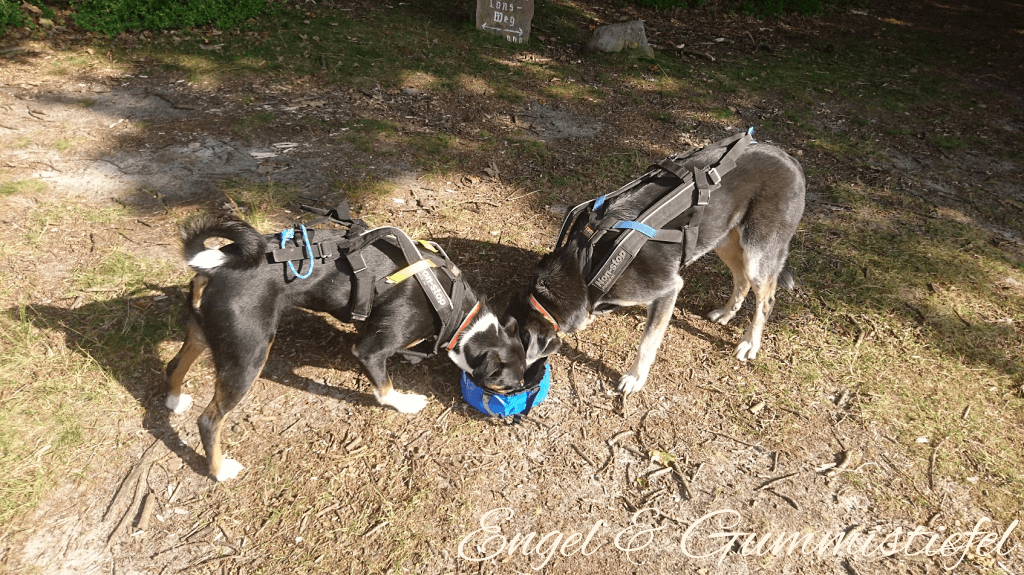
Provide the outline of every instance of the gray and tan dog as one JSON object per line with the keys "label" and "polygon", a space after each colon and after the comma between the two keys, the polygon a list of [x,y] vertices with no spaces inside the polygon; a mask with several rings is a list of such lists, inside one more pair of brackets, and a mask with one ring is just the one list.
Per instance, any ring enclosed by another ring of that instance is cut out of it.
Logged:
{"label": "gray and tan dog", "polygon": [[[734,284],[732,295],[724,306],[707,314],[710,320],[725,325],[736,315],[749,291],[753,290],[756,300],[754,316],[733,355],[743,361],[757,357],[765,324],[773,307],[777,285],[793,288],[793,277],[785,268],[790,242],[801,219],[805,201],[805,177],[798,162],[775,145],[753,144],[747,135],[742,152],[728,160],[730,170],[720,175],[708,169],[724,164],[727,156],[724,148],[711,146],[684,156],[670,158],[672,171],[656,168],[606,201],[601,197],[580,217],[568,216],[556,249],[540,259],[530,286],[513,297],[506,312],[517,320],[529,364],[556,352],[560,344],[559,333],[571,333],[585,328],[595,317],[623,306],[647,305],[647,321],[635,362],[619,380],[618,389],[626,394],[642,389],[669,323],[678,294],[684,283],[680,274],[683,268],[713,249],[732,272]],[[654,229],[638,225],[666,195],[679,190],[685,179],[678,175],[687,171],[692,178],[711,180],[714,189],[706,196],[697,232],[690,208]],[[603,270],[616,266],[622,252],[616,242],[618,236],[639,230],[650,236],[630,260],[627,253],[624,270],[609,285],[601,285]],[[692,242],[680,239],[693,232]]]}

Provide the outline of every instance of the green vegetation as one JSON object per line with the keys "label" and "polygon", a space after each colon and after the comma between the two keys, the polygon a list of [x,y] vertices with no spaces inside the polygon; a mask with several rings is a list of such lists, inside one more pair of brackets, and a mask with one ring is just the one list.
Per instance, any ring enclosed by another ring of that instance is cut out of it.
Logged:
{"label": "green vegetation", "polygon": [[271,5],[269,0],[188,0],[181,2],[167,2],[163,0],[84,0],[76,6],[75,22],[84,29],[99,32],[113,36],[125,31],[158,30],[174,28],[188,28],[209,25],[219,28],[230,28],[266,11]]}

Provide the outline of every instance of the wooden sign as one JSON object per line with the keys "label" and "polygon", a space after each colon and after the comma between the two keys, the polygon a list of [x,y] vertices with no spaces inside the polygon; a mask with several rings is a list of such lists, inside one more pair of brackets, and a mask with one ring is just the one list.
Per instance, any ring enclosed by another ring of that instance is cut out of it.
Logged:
{"label": "wooden sign", "polygon": [[491,33],[503,35],[506,40],[515,43],[526,43],[529,38],[531,23],[534,11],[534,0],[477,0],[476,21],[477,28]]}

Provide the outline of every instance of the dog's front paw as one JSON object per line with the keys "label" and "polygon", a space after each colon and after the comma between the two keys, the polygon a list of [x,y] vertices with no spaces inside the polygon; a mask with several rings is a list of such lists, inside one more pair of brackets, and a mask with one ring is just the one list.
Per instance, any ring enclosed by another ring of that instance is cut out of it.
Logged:
{"label": "dog's front paw", "polygon": [[236,478],[238,475],[244,468],[238,461],[228,458],[223,458],[221,463],[220,470],[215,475],[215,479],[220,482]]}
{"label": "dog's front paw", "polygon": [[393,391],[385,396],[378,397],[379,402],[383,405],[391,406],[400,412],[410,414],[419,412],[428,404],[428,398],[422,395],[402,393]]}
{"label": "dog's front paw", "polygon": [[188,410],[192,403],[192,399],[190,395],[186,394],[182,394],[178,396],[172,395],[168,395],[165,403],[166,407],[176,414],[181,414]]}
{"label": "dog's front paw", "polygon": [[734,356],[741,361],[751,360],[755,359],[759,349],[759,346],[744,339],[738,345],[734,353]]}
{"label": "dog's front paw", "polygon": [[736,312],[725,308],[721,308],[713,311],[708,314],[707,317],[710,321],[723,325],[727,325],[735,315]]}
{"label": "dog's front paw", "polygon": [[640,390],[645,384],[645,379],[641,379],[635,375],[627,373],[620,378],[617,388],[622,394],[631,394]]}

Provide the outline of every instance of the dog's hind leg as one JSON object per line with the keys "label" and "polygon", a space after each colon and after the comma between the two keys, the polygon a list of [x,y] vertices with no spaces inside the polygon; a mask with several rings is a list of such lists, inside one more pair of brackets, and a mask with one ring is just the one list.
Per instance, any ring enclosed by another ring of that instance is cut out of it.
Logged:
{"label": "dog's hind leg", "polygon": [[272,340],[263,349],[252,349],[248,357],[218,357],[215,352],[215,359],[221,359],[217,366],[217,377],[214,396],[198,420],[200,435],[207,457],[210,474],[218,481],[225,481],[236,477],[243,467],[238,461],[224,457],[220,445],[220,437],[224,416],[241,401],[265,365]]}
{"label": "dog's hind leg", "polygon": [[675,284],[667,294],[653,300],[648,306],[646,323],[636,357],[629,371],[619,379],[618,390],[625,394],[633,393],[641,389],[645,383],[671,319],[678,293],[683,286],[683,279],[677,275],[673,277]]}
{"label": "dog's hind leg", "polygon": [[374,395],[380,404],[392,407],[402,413],[417,413],[427,405],[428,397],[417,394],[403,393],[395,390],[391,379],[387,372],[386,362],[392,352],[380,349],[379,344],[372,338],[367,338],[353,346],[352,352],[361,363],[375,387]]}
{"label": "dog's hind leg", "polygon": [[168,395],[165,403],[166,407],[176,414],[182,413],[190,408],[192,401],[191,395],[181,393],[183,381],[191,366],[199,356],[207,347],[202,331],[196,319],[196,314],[200,304],[203,291],[208,282],[208,278],[198,274],[192,281],[190,287],[190,303],[191,307],[183,344],[177,355],[168,364],[165,371],[168,390]]}
{"label": "dog's hind leg", "polygon": [[739,228],[734,228],[727,236],[725,241],[714,250],[731,271],[733,278],[734,288],[730,298],[723,307],[712,311],[707,316],[709,320],[726,326],[735,316],[741,307],[751,287],[751,282],[748,275],[744,261],[744,252],[740,240],[740,233]]}
{"label": "dog's hind leg", "polygon": [[753,281],[753,289],[756,300],[754,315],[751,323],[746,330],[742,339],[735,350],[735,357],[741,361],[755,358],[759,350],[763,331],[768,318],[774,306],[778,278],[777,274],[773,274],[766,278]]}
{"label": "dog's hind leg", "polygon": [[168,395],[165,403],[166,407],[176,414],[182,413],[188,410],[193,400],[190,395],[182,393],[182,387],[186,374],[191,366],[199,356],[207,347],[199,327],[192,319],[187,324],[184,342],[178,353],[167,365],[166,374],[168,389]]}

